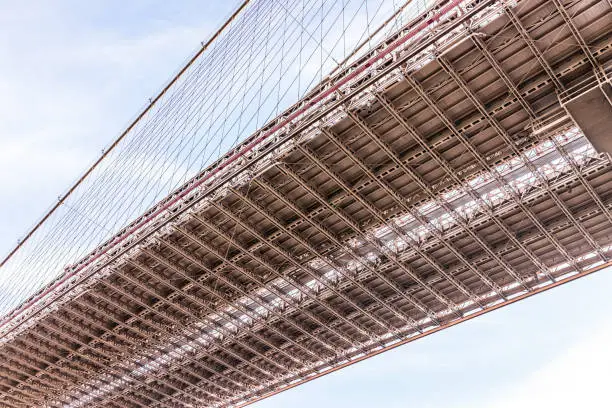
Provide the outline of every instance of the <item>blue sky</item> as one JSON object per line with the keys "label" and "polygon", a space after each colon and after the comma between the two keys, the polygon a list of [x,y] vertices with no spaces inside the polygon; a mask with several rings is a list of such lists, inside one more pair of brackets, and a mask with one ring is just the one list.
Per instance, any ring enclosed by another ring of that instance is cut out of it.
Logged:
{"label": "blue sky", "polygon": [[[0,166],[1,216],[0,252],[5,254],[16,241],[117,134],[182,63],[234,8],[237,2],[169,1],[39,1],[17,2],[0,0]],[[327,406],[356,407],[543,407],[607,406],[607,387],[612,379],[612,321],[611,270],[605,270],[595,275],[410,344],[330,375],[257,404],[258,408]]]}

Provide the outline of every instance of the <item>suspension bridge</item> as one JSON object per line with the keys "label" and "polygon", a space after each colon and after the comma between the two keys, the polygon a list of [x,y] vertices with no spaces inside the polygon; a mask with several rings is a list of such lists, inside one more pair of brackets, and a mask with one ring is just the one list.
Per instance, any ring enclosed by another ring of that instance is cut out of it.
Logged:
{"label": "suspension bridge", "polygon": [[610,266],[612,247],[612,136],[612,5],[609,0],[450,0],[413,2],[349,0],[245,1],[109,147],[97,161],[3,260],[0,272],[0,405],[7,407],[241,407],[381,353]]}

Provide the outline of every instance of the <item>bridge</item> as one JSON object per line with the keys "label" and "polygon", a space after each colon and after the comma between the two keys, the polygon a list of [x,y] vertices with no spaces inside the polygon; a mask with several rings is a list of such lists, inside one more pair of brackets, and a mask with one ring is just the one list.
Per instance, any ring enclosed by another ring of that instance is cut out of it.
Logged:
{"label": "bridge", "polygon": [[[368,49],[361,48],[286,109],[141,214],[69,264],[45,264],[57,271],[54,277],[10,306],[0,324],[0,403],[7,407],[242,407],[360,361],[612,265],[612,138],[607,134],[612,121],[612,4],[605,0],[441,0],[391,30],[388,21]],[[235,22],[257,4],[246,2],[230,19]],[[11,266],[12,256],[26,249],[23,243],[2,263]]]}

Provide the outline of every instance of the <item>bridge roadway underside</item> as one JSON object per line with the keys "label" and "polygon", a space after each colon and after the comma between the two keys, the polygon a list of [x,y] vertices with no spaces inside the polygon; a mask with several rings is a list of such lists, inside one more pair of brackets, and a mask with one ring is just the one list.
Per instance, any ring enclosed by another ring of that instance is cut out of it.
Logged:
{"label": "bridge roadway underside", "polygon": [[605,85],[612,44],[612,13],[608,1],[527,0],[502,11],[498,18],[456,41],[417,70],[406,64],[397,70],[395,80],[372,92],[363,104],[348,104],[333,125],[322,125],[313,137],[298,139],[261,172],[248,174],[165,227],[163,234],[145,241],[88,290],[41,317],[33,325],[0,344],[0,405],[7,407],[78,406],[141,407],[241,406],[372,354],[546,288],[610,262],[612,179],[610,156],[593,150],[562,101],[577,85],[596,77]]}

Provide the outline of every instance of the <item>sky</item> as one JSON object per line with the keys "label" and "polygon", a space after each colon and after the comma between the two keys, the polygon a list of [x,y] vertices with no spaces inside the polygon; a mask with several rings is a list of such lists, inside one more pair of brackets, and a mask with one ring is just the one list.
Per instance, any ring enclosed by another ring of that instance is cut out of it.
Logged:
{"label": "sky", "polygon": [[[3,198],[0,202],[0,253],[5,254],[54,201],[86,168],[205,39],[214,31],[236,6],[237,1],[175,1],[131,0],[79,1],[57,0],[20,2],[0,0],[0,191]],[[612,381],[612,295],[612,270],[604,270],[594,275],[401,347],[256,404],[256,408],[329,406],[342,407],[542,407],[609,406],[608,384]]]}

